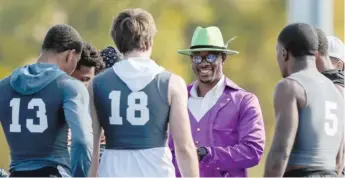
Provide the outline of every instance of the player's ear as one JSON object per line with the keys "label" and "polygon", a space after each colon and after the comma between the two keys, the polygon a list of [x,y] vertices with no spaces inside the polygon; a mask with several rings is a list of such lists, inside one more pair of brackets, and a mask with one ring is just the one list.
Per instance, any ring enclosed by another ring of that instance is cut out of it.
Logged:
{"label": "player's ear", "polygon": [[338,60],[335,65],[337,69],[342,70],[344,67],[344,65],[341,60]]}
{"label": "player's ear", "polygon": [[286,61],[288,60],[288,52],[284,47],[282,50],[282,56],[285,62]]}
{"label": "player's ear", "polygon": [[68,50],[67,53],[66,62],[68,63],[72,61],[74,56],[76,55],[76,52],[73,48],[72,50]]}

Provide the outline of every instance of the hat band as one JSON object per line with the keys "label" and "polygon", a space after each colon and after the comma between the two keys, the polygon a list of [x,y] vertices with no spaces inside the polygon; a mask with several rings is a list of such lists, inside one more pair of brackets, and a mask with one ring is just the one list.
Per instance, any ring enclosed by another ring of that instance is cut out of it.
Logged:
{"label": "hat band", "polygon": [[227,49],[224,47],[215,46],[211,45],[194,45],[196,46],[191,46],[190,49],[205,48],[210,48],[223,49]]}

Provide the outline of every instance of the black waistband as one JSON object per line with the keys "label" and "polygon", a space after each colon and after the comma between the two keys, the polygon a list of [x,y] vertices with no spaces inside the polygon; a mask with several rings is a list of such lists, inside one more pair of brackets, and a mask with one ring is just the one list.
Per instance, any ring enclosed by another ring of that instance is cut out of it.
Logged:
{"label": "black waistband", "polygon": [[194,45],[196,46],[191,46],[190,49],[204,48],[208,48],[223,49],[227,49],[224,47],[222,47],[210,45]]}
{"label": "black waistband", "polygon": [[299,169],[295,169],[285,172],[283,177],[311,177],[309,176],[316,177],[324,176],[331,177],[337,177],[337,173],[336,170],[325,169],[319,168],[301,168]]}

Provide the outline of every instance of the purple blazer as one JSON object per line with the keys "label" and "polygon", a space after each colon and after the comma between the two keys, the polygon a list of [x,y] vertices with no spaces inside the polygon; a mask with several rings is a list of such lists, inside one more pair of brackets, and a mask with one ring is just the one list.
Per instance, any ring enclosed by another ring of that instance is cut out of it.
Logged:
{"label": "purple blazer", "polygon": [[[246,91],[235,84],[230,79],[226,78],[226,87],[223,93],[216,103],[203,117],[198,123],[190,111],[189,114],[193,137],[196,147],[206,147],[208,151],[208,155],[203,158],[199,163],[201,177],[247,177],[247,168],[255,166],[259,163],[264,152],[265,138],[265,134],[264,123],[261,110],[258,99],[255,95]],[[173,161],[176,171],[176,176],[181,176],[176,163],[172,138],[170,137],[169,142],[169,146],[173,154]],[[189,93],[193,85],[193,83],[187,86]]]}

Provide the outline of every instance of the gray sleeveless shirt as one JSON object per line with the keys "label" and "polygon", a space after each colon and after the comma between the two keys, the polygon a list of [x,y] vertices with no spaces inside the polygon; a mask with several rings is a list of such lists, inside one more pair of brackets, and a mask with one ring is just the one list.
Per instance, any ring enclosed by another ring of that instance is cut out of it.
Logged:
{"label": "gray sleeveless shirt", "polygon": [[336,157],[343,137],[344,123],[344,105],[341,93],[339,91],[331,81],[320,73],[316,71],[305,71],[301,72],[295,73],[287,78],[297,81],[304,89],[306,94],[307,102],[305,107],[299,110],[299,123],[294,145],[287,165],[310,166],[322,167],[326,169],[336,169]]}

